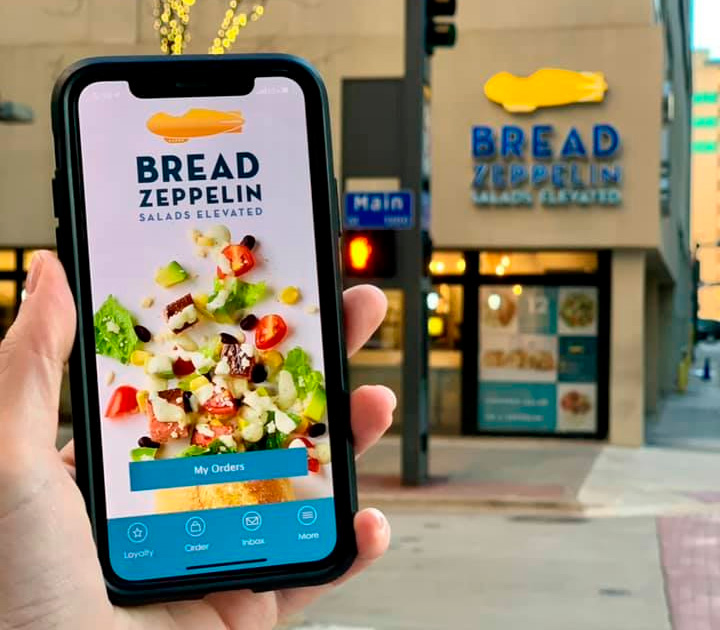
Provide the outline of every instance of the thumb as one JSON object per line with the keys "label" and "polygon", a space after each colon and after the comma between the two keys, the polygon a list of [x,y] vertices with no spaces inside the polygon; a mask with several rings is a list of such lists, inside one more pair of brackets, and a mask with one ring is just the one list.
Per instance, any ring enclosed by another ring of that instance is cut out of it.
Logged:
{"label": "thumb", "polygon": [[48,251],[39,251],[33,255],[26,282],[26,297],[20,309],[18,316],[0,345],[0,390],[3,396],[3,404],[0,410],[0,422],[6,437],[32,439],[34,443],[54,444],[57,428],[60,390],[63,370],[72,346],[75,328],[75,307],[64,271],[56,256]]}

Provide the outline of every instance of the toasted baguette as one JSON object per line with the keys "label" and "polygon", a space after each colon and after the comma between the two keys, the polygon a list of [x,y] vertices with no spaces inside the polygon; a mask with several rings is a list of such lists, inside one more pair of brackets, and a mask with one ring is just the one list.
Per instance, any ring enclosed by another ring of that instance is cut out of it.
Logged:
{"label": "toasted baguette", "polygon": [[268,480],[230,483],[196,486],[158,490],[155,495],[156,503],[156,513],[167,513],[191,511],[228,507],[245,506],[292,501],[295,497],[291,482],[287,479]]}

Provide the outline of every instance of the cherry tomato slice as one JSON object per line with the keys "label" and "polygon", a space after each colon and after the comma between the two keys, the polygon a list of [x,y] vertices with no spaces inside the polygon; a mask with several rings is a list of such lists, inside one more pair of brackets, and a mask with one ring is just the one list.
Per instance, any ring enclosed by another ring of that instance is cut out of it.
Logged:
{"label": "cherry tomato slice", "polygon": [[114,418],[139,412],[139,406],[137,400],[137,389],[131,386],[123,385],[117,388],[113,393],[109,401],[105,414],[109,418]]}
{"label": "cherry tomato slice", "polygon": [[[250,249],[244,245],[238,244],[232,244],[227,246],[223,249],[222,253],[228,260],[233,273],[236,277],[244,274],[251,270],[255,265],[255,259]],[[217,273],[220,278],[224,278],[226,275],[218,266]]]}
{"label": "cherry tomato slice", "polygon": [[320,464],[318,459],[313,457],[309,457],[308,460],[308,467],[309,471],[314,473],[318,473],[320,469]]}
{"label": "cherry tomato slice", "polygon": [[181,377],[186,376],[193,373],[195,369],[192,361],[180,358],[176,358],[172,365],[173,371],[176,377]]}
{"label": "cherry tomato slice", "polygon": [[220,426],[210,426],[210,428],[215,434],[211,437],[203,434],[195,430],[192,435],[191,444],[198,445],[203,447],[207,446],[220,436],[225,435],[231,435],[233,432],[233,427],[222,425]]}
{"label": "cherry tomato slice", "polygon": [[288,331],[287,324],[281,316],[276,314],[272,314],[261,317],[255,329],[255,345],[260,350],[268,350],[279,344],[284,338]]}
{"label": "cherry tomato slice", "polygon": [[231,393],[227,390],[223,390],[215,394],[204,403],[203,407],[210,413],[219,416],[229,416],[234,414],[236,409],[235,405],[235,401]]}

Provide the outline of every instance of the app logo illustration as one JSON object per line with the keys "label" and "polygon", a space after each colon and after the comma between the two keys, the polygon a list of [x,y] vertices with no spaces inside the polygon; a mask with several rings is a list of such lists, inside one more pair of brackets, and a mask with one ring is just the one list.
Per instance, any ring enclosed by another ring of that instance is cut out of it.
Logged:
{"label": "app logo illustration", "polygon": [[245,120],[241,112],[237,110],[224,112],[215,110],[193,108],[181,115],[176,116],[162,112],[154,114],[147,122],[147,128],[153,133],[162,137],[169,143],[183,143],[192,138],[204,137],[227,133],[242,133]]}
{"label": "app logo illustration", "polygon": [[555,107],[578,103],[603,102],[608,85],[603,74],[598,72],[579,72],[555,68],[542,68],[526,77],[518,76],[508,72],[500,72],[492,76],[484,85],[484,92],[489,100],[501,105],[506,111],[513,113],[531,113],[540,108]]}

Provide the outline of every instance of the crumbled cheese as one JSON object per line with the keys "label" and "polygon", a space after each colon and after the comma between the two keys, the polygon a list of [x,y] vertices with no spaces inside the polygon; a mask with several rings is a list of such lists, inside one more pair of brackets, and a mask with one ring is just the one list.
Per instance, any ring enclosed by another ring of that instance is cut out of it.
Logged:
{"label": "crumbled cheese", "polygon": [[163,422],[175,422],[181,425],[185,424],[186,420],[186,415],[183,409],[175,405],[168,402],[155,393],[150,395],[149,400],[152,406],[153,414],[158,421]]}
{"label": "crumbled cheese", "polygon": [[213,438],[215,437],[215,434],[208,424],[202,423],[198,423],[195,428],[198,433],[206,437]]}
{"label": "crumbled cheese", "polygon": [[199,402],[197,396],[194,394],[190,394],[189,401],[190,407],[192,411],[193,412],[197,412],[199,408]]}
{"label": "crumbled cheese", "polygon": [[153,306],[155,301],[153,297],[151,296],[146,296],[141,302],[141,307],[145,308],[149,308]]}
{"label": "crumbled cheese", "polygon": [[226,375],[230,373],[230,366],[228,362],[226,357],[222,357],[220,361],[217,364],[215,368],[215,373],[221,375]]}
{"label": "crumbled cheese", "polygon": [[249,357],[253,357],[255,353],[255,348],[250,344],[246,343],[242,343],[240,347],[240,351],[245,355]]}
{"label": "crumbled cheese", "polygon": [[190,304],[179,312],[171,316],[168,320],[168,326],[173,330],[178,330],[184,327],[185,325],[194,323],[197,321],[198,317],[197,311],[194,304]]}
{"label": "crumbled cheese", "polygon": [[288,448],[303,448],[307,449],[307,447],[304,441],[298,438],[297,438],[295,439],[294,439],[289,443]]}
{"label": "crumbled cheese", "polygon": [[232,449],[236,448],[236,443],[231,435],[221,435],[216,438],[224,444],[227,448]]}
{"label": "crumbled cheese", "polygon": [[270,421],[272,422],[267,423],[266,428],[267,434],[271,434],[276,432],[276,426],[274,421]]}
{"label": "crumbled cheese", "polygon": [[206,307],[208,311],[213,312],[223,307],[227,301],[229,297],[229,292],[225,289],[221,289],[212,301],[208,302],[207,307]]}
{"label": "crumbled cheese", "polygon": [[115,374],[113,371],[109,371],[106,375],[105,379],[105,383],[108,385],[112,384],[115,378]]}
{"label": "crumbled cheese", "polygon": [[214,389],[212,384],[208,383],[208,384],[201,387],[194,392],[199,401],[201,405],[204,405],[215,393]]}
{"label": "crumbled cheese", "polygon": [[114,321],[109,319],[106,326],[108,331],[113,333],[116,334],[120,332],[120,328],[118,324]]}
{"label": "crumbled cheese", "polygon": [[276,428],[280,431],[284,433],[289,434],[293,432],[296,428],[296,424],[285,412],[279,411],[275,411],[275,415],[274,419]]}

